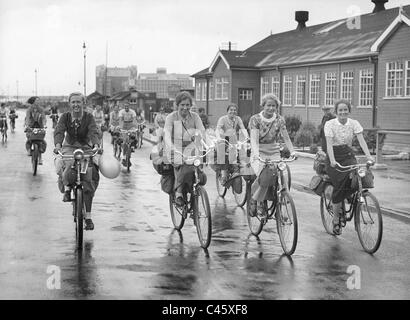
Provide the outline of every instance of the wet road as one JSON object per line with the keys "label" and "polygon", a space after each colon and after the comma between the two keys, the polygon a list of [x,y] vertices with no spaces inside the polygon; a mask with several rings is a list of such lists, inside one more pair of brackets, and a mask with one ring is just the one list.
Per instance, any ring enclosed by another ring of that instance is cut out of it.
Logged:
{"label": "wet road", "polygon": [[[39,167],[38,176],[32,177],[30,159],[25,155],[22,122],[23,115],[17,121],[17,132],[10,135],[7,145],[0,145],[0,299],[410,299],[410,248],[410,226],[384,216],[384,235],[380,249],[373,257],[362,250],[353,226],[349,224],[341,237],[336,238],[325,233],[320,218],[318,197],[292,190],[299,219],[299,240],[295,254],[290,258],[283,256],[275,225],[271,220],[258,239],[249,235],[245,211],[236,207],[232,194],[228,191],[225,200],[217,197],[214,176],[210,169],[206,169],[208,176],[207,186],[213,217],[213,238],[207,253],[200,248],[192,221],[187,221],[181,234],[173,230],[168,207],[168,196],[160,190],[159,179],[149,160],[150,144],[145,142],[142,149],[133,154],[131,173],[122,172],[117,179],[111,180],[102,177],[94,200],[93,217],[96,229],[85,233],[85,248],[80,254],[75,251],[75,236],[70,204],[62,203],[53,164],[51,120],[47,134],[48,149],[44,157],[44,165]],[[360,289],[349,290],[346,283],[349,277],[347,270],[351,264],[360,267]],[[48,288],[50,277],[59,273],[48,273],[55,266],[60,269],[61,289]],[[105,147],[109,146],[109,136],[105,135]]]}

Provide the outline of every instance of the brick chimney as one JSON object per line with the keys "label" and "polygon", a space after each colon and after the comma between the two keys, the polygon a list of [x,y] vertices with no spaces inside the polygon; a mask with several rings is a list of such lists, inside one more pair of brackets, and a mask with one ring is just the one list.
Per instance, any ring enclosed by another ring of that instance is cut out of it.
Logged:
{"label": "brick chimney", "polygon": [[295,14],[295,19],[298,23],[296,30],[302,30],[306,28],[306,24],[305,24],[308,20],[309,16],[309,12],[307,11],[296,11]]}
{"label": "brick chimney", "polygon": [[384,3],[386,3],[389,1],[387,0],[372,0],[372,1],[375,5],[374,10],[373,8],[373,13],[377,13],[378,12],[383,11],[385,10]]}

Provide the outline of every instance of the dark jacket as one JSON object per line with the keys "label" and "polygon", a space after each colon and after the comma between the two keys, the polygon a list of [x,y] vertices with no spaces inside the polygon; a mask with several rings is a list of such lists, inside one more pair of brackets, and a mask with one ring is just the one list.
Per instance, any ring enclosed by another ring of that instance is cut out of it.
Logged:
{"label": "dark jacket", "polygon": [[100,143],[99,138],[99,134],[93,115],[85,111],[80,122],[73,122],[72,117],[70,112],[66,112],[62,114],[54,132],[54,145],[58,144],[62,145],[64,138],[67,143],[71,145],[77,142],[83,145],[88,145],[92,146]]}
{"label": "dark jacket", "polygon": [[320,127],[320,135],[322,151],[324,151],[326,154],[327,152],[327,145],[326,138],[324,132],[324,127],[326,122],[332,119],[336,118],[336,116],[332,113],[328,114],[325,114],[322,119]]}

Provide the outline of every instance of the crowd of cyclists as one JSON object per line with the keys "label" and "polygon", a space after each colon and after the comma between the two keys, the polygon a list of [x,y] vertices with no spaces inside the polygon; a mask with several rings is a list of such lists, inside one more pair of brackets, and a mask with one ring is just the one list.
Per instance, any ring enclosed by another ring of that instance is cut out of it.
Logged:
{"label": "crowd of cyclists", "polygon": [[[176,96],[173,109],[162,106],[154,120],[154,134],[158,137],[156,165],[171,165],[174,176],[172,191],[175,195],[175,205],[184,207],[186,199],[183,193],[192,188],[194,170],[192,165],[184,163],[182,155],[197,155],[211,148],[215,149],[215,153],[204,161],[214,163],[213,169],[220,170],[221,185],[225,184],[229,172],[233,172],[239,176],[242,168],[246,165],[251,168],[252,183],[249,204],[252,215],[257,215],[266,213],[263,207],[267,200],[272,200],[270,189],[277,179],[276,169],[264,170],[260,159],[276,160],[281,158],[281,149],[285,144],[291,158],[297,156],[288,133],[284,117],[280,115],[281,101],[273,94],[265,94],[261,100],[261,110],[251,117],[246,127],[238,113],[238,106],[234,103],[227,103],[226,114],[219,118],[214,130],[210,128],[209,120],[203,109],[198,112],[191,111],[194,103],[190,93],[183,91]],[[95,151],[103,148],[103,132],[108,131],[111,135],[111,144],[122,143],[124,156],[128,145],[134,151],[136,145],[127,143],[130,138],[129,132],[133,131],[141,135],[141,142],[146,123],[142,110],[132,110],[128,101],[111,105],[98,105],[93,108],[87,107],[85,96],[78,92],[74,92],[68,98],[69,110],[59,115],[57,108],[50,109],[52,119],[56,122],[53,141],[55,154],[71,154],[79,148],[85,151]],[[341,173],[334,169],[339,165],[349,165],[357,162],[352,149],[352,139],[356,136],[368,160],[374,161],[363,137],[363,129],[359,122],[348,117],[351,111],[350,101],[340,100],[334,103],[334,116],[326,111],[321,131],[323,151],[327,153],[326,170],[333,186],[332,202],[334,206],[334,234],[341,234],[338,214],[341,202],[354,192],[350,187],[349,175]],[[96,155],[91,167],[91,171],[84,175],[85,230],[94,230],[94,224],[91,218],[92,201],[99,184],[99,173],[109,169],[101,167]],[[55,165],[58,176],[58,185],[65,202],[72,201],[71,193],[74,176],[70,162],[56,157]],[[29,106],[26,112],[25,131],[29,138],[31,128],[45,128],[46,118],[38,97],[31,97],[27,102]],[[7,109],[2,102],[0,109],[0,125],[7,130],[7,117],[13,122],[17,116],[14,109]],[[234,145],[240,143],[247,152],[229,149],[229,145]],[[26,153],[30,156],[30,140],[26,139]],[[127,166],[126,160],[123,156],[121,164]],[[42,152],[46,150],[45,140]]]}

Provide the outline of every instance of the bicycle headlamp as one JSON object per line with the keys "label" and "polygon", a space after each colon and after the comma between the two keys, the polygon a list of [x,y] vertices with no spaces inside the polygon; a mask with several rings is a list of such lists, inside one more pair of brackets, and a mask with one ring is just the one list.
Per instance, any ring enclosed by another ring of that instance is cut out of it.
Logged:
{"label": "bicycle headlamp", "polygon": [[278,162],[278,166],[279,170],[284,171],[286,168],[286,164],[284,162],[280,162],[279,164]]}
{"label": "bicycle headlamp", "polygon": [[84,151],[80,149],[78,149],[74,151],[73,156],[74,154],[74,159],[79,160],[83,159],[84,155]]}
{"label": "bicycle headlamp", "polygon": [[363,168],[362,168],[358,170],[358,174],[360,177],[364,177],[366,173],[366,170]]}
{"label": "bicycle headlamp", "polygon": [[193,163],[195,167],[196,165],[196,167],[200,166],[201,162],[200,159],[195,159]]}

